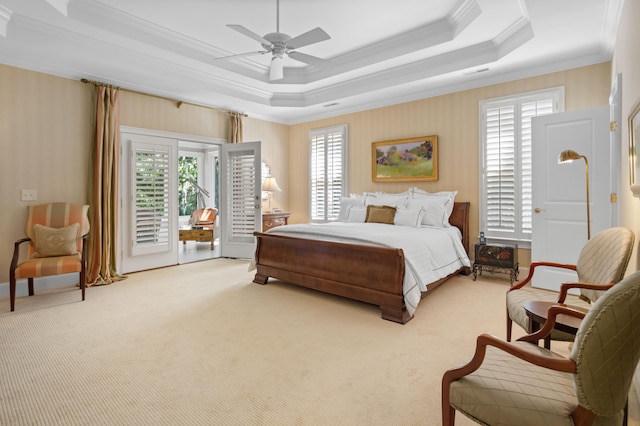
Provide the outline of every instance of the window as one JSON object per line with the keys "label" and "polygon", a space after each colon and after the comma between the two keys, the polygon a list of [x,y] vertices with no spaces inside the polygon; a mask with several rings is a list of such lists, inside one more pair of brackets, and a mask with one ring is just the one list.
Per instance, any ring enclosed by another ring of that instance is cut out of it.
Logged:
{"label": "window", "polygon": [[480,161],[480,231],[484,231],[486,238],[518,242],[526,246],[531,241],[532,223],[532,160],[531,118],[562,111],[564,92],[562,87],[543,91],[518,95],[513,97],[480,101],[481,150]]}
{"label": "window", "polygon": [[341,197],[346,195],[347,189],[347,163],[346,159],[347,145],[347,125],[333,127],[313,130],[309,132],[310,154],[310,210],[311,222],[324,222],[337,219],[339,213]]}

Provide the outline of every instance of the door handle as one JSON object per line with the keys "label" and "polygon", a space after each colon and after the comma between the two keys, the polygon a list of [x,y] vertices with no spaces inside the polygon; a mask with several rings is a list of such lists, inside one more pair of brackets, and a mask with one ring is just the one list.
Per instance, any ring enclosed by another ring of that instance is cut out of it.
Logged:
{"label": "door handle", "polygon": [[542,212],[543,210],[544,209],[536,208],[535,207],[534,211],[537,215],[538,214]]}

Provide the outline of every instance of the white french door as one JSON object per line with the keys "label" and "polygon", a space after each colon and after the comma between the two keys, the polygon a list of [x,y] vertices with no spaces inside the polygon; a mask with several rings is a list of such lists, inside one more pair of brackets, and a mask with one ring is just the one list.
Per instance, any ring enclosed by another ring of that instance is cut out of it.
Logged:
{"label": "white french door", "polygon": [[223,145],[221,154],[221,239],[221,256],[236,258],[253,258],[255,251],[255,239],[253,232],[261,230],[262,223],[261,218],[262,207],[261,202],[261,142],[245,142],[244,143]]}
{"label": "white french door", "polygon": [[[231,176],[221,176],[220,185],[221,217],[247,218],[242,213],[241,200],[246,199],[248,192],[260,192],[260,142],[228,145],[224,140],[191,135],[121,126],[120,191],[120,211],[118,248],[119,258],[117,269],[120,274],[179,264],[179,249],[181,245],[178,240],[179,219],[178,198],[178,144],[191,142],[210,145],[206,150],[206,161],[210,162],[210,169],[203,178],[210,181],[211,189],[215,186],[214,171],[218,149],[224,154],[220,156],[220,168]],[[231,233],[226,232],[227,222],[221,222],[221,233],[233,237],[229,239],[231,250],[225,249],[225,239],[220,238],[221,256],[251,258],[256,243],[240,238],[242,228],[250,225],[247,221],[235,224]],[[259,202],[256,214],[253,202],[251,211],[253,215],[251,232],[245,231],[253,236],[253,231],[261,226]],[[235,154],[226,154],[225,146],[234,146],[228,150]],[[234,162],[230,167],[224,164],[232,158]],[[257,161],[258,174],[252,172]],[[225,213],[226,208],[231,209],[229,214]]]}
{"label": "white french door", "polygon": [[178,264],[177,239],[178,235],[177,182],[177,169],[178,143],[177,139],[131,133],[121,133],[122,157],[121,165],[125,177],[122,182],[121,235],[121,272],[125,273]]}

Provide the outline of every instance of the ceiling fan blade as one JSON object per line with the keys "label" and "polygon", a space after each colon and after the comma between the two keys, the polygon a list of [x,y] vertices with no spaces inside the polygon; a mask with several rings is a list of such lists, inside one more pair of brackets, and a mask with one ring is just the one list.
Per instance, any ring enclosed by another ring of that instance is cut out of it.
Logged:
{"label": "ceiling fan blade", "polygon": [[271,62],[270,75],[269,77],[270,81],[279,80],[283,78],[283,58],[279,56],[274,56]]}
{"label": "ceiling fan blade", "polygon": [[330,61],[328,60],[317,57],[303,53],[299,52],[289,52],[288,55],[291,58],[298,61],[306,63],[310,65],[321,67],[329,65]]}
{"label": "ceiling fan blade", "polygon": [[271,52],[264,50],[266,51],[258,51],[235,54],[230,55],[221,57],[213,58],[215,62],[215,60],[222,60],[234,58],[250,56],[258,54],[264,54],[269,53]]}
{"label": "ceiling fan blade", "polygon": [[268,46],[272,45],[271,44],[268,40],[265,39],[261,36],[248,29],[241,25],[237,25],[229,24],[226,26],[241,33],[259,42]]}
{"label": "ceiling fan blade", "polygon": [[295,37],[289,40],[286,44],[287,48],[291,49],[295,49],[312,44],[327,40],[331,38],[326,32],[319,27],[313,29]]}

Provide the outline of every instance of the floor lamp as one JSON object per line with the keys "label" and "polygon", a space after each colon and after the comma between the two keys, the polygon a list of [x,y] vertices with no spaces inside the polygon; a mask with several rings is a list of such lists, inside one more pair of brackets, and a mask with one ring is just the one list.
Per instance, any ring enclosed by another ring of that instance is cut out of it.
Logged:
{"label": "floor lamp", "polygon": [[590,207],[589,184],[589,168],[588,161],[587,157],[576,152],[571,150],[564,150],[559,155],[558,162],[563,163],[572,162],[573,160],[584,159],[586,167],[586,194],[587,216],[587,223],[588,239],[590,239]]}
{"label": "floor lamp", "polygon": [[279,186],[275,178],[270,176],[266,177],[262,185],[262,191],[266,191],[267,192],[267,196],[269,200],[269,213],[272,213],[273,211],[271,208],[271,204],[272,192],[276,191],[278,192],[282,190]]}

